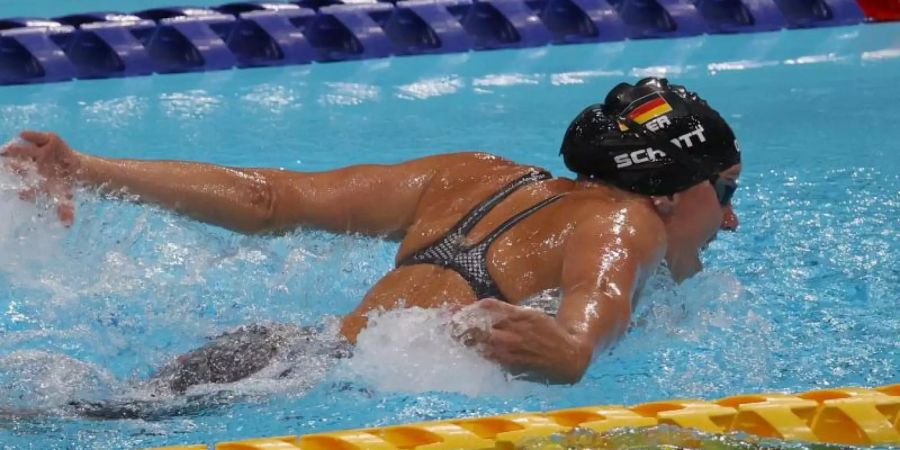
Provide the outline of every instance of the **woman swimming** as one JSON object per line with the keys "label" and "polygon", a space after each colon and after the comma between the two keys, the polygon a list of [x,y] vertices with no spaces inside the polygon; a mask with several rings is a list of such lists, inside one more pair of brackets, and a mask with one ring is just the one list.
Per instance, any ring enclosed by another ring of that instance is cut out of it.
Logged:
{"label": "woman swimming", "polygon": [[[127,193],[196,219],[243,233],[276,233],[302,226],[342,233],[361,233],[401,240],[395,267],[372,287],[355,310],[344,317],[340,332],[351,344],[366,325],[369,311],[407,306],[469,305],[493,318],[489,332],[463,332],[465,341],[478,344],[484,355],[512,372],[551,382],[577,383],[596,353],[612,345],[628,326],[631,311],[647,278],[665,261],[676,280],[685,279],[701,269],[699,252],[722,229],[735,231],[738,222],[730,203],[741,168],[737,142],[727,123],[697,95],[664,79],[649,78],[632,85],[623,82],[611,90],[603,104],[592,105],[580,113],[566,131],[561,150],[566,165],[579,176],[574,180],[554,177],[544,170],[483,153],[457,153],[432,156],[391,165],[359,165],[316,174],[268,169],[240,169],[183,161],[146,161],[102,158],[75,151],[54,133],[22,132],[23,143],[11,145],[2,154],[8,165],[21,172],[34,168],[43,178],[40,190],[59,199],[59,217],[68,224],[75,218],[70,195],[74,184]],[[278,338],[261,329],[215,341],[158,372],[177,391],[195,384],[233,381],[262,369],[268,357],[278,353]],[[563,300],[555,317],[519,305],[525,299],[549,288],[560,288]],[[236,358],[234,349],[262,347],[259,360],[236,371],[214,358]]]}

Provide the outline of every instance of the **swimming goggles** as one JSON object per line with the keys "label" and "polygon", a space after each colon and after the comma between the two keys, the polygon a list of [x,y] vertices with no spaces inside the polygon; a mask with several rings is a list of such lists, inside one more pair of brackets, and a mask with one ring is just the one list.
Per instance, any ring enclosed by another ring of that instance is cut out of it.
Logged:
{"label": "swimming goggles", "polygon": [[717,173],[714,173],[709,179],[715,190],[719,203],[723,208],[730,205],[733,196],[738,187],[738,183],[734,180],[722,177]]}

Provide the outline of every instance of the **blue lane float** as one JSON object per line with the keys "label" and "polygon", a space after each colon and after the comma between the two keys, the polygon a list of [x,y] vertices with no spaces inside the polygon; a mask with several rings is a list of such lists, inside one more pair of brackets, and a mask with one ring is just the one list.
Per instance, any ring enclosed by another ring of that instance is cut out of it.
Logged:
{"label": "blue lane float", "polygon": [[553,43],[560,44],[617,41],[623,40],[629,37],[628,31],[625,24],[620,16],[606,0],[535,0],[527,2],[538,14],[542,22],[553,35]]}
{"label": "blue lane float", "polygon": [[289,3],[236,2],[210,8],[175,7],[151,9],[132,13],[90,12],[49,19],[29,18],[0,19],[0,85],[67,81],[77,79],[124,77],[163,73],[187,72],[379,58],[389,56],[532,47],[545,45],[691,36],[703,34],[758,32],[790,28],[818,27],[856,24],[868,20],[854,0],[406,0],[402,1],[300,0]]}
{"label": "blue lane float", "polygon": [[0,20],[0,84],[57,82],[72,80],[76,75],[76,67],[56,42],[52,39],[54,35],[74,33],[75,28],[55,22],[23,19]]}
{"label": "blue lane float", "polygon": [[710,27],[710,33],[734,33],[778,30],[787,27],[788,23],[774,0],[699,0],[694,4]]}
{"label": "blue lane float", "polygon": [[775,0],[785,17],[789,27],[794,28],[833,26],[847,25],[859,23],[866,19],[857,2],[826,0]]}
{"label": "blue lane float", "polygon": [[145,47],[135,36],[135,30],[153,30],[157,26],[153,21],[140,19],[136,16],[105,12],[96,12],[66,16],[56,19],[58,22],[76,28],[72,33],[55,33],[52,37],[76,68],[76,78],[104,78],[149,75],[157,68],[152,62]]}
{"label": "blue lane float", "polygon": [[157,26],[150,30],[142,30],[138,34],[140,40],[145,46],[159,73],[170,73],[200,71],[221,70],[237,66],[238,58],[228,47],[226,43],[229,32],[236,24],[237,18],[232,15],[219,13],[211,9],[199,8],[157,8],[134,13],[138,17],[156,22]]}
{"label": "blue lane float", "polygon": [[492,49],[533,47],[545,45],[551,42],[551,35],[548,29],[542,23],[536,14],[520,0],[487,0],[472,2],[465,0],[460,0],[448,5],[448,9],[462,24],[467,33],[473,37],[473,49],[478,50]]}
{"label": "blue lane float", "polygon": [[238,67],[248,67],[271,66],[310,63],[316,59],[316,51],[298,26],[316,15],[315,11],[291,4],[275,5],[244,3],[234,3],[215,8],[221,13],[236,15],[237,20],[233,27],[229,30],[225,39],[226,44],[236,57]]}
{"label": "blue lane float", "polygon": [[381,58],[391,55],[391,42],[381,26],[372,18],[371,14],[386,13],[393,9],[392,5],[384,3],[371,3],[355,5],[337,5],[327,6],[320,9],[317,16],[308,24],[304,31],[315,38],[316,42],[315,46],[320,49],[321,61],[332,61]]}
{"label": "blue lane float", "polygon": [[473,48],[473,42],[461,24],[441,3],[430,0],[413,0],[398,2],[390,15],[380,15],[375,17],[393,43],[397,55],[408,55],[434,53],[447,53],[464,52]]}

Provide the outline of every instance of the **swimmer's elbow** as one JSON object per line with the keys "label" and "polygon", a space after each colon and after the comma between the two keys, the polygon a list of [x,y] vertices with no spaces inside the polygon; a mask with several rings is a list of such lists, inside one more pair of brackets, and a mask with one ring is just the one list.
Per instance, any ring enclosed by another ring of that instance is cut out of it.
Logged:
{"label": "swimmer's elbow", "polygon": [[248,184],[248,194],[247,201],[250,211],[241,223],[237,230],[249,234],[262,234],[277,231],[279,226],[277,219],[277,214],[279,197],[270,180],[263,176],[257,176]]}
{"label": "swimmer's elbow", "polygon": [[587,352],[587,354],[581,351],[577,351],[567,368],[564,374],[562,384],[576,384],[581,381],[591,362],[591,352]]}
{"label": "swimmer's elbow", "polygon": [[532,377],[544,382],[551,384],[567,384],[571,385],[579,383],[586,372],[592,361],[592,351],[588,350],[579,347],[561,351],[557,355],[564,355],[562,360],[557,359],[551,363],[542,374]]}
{"label": "swimmer's elbow", "polygon": [[542,378],[544,382],[551,384],[568,385],[573,385],[580,382],[587,370],[588,364],[584,364],[580,361],[572,361],[566,364],[554,367],[552,371],[535,378]]}

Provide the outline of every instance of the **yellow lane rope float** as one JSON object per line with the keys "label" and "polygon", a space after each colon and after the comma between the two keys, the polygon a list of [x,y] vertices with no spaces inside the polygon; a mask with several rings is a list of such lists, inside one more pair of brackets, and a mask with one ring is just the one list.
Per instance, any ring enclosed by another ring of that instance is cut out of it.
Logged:
{"label": "yellow lane rope float", "polygon": [[[771,393],[736,395],[713,401],[691,400],[658,401],[631,406],[591,406],[536,413],[520,413],[478,418],[467,418],[293,436],[270,437],[217,443],[214,450],[413,450],[512,449],[522,441],[566,432],[576,428],[602,433],[616,428],[673,425],[713,433],[741,432],[762,437],[834,444],[865,445],[900,445],[900,383],[871,389],[851,387],[819,390],[796,394]],[[208,450],[206,444],[155,448],[146,450]]]}

